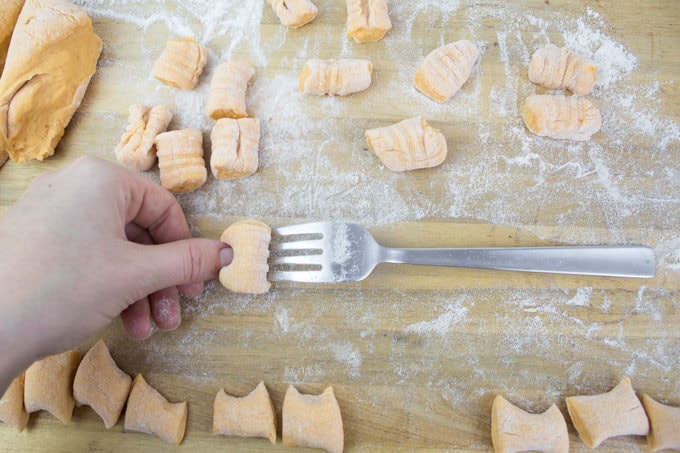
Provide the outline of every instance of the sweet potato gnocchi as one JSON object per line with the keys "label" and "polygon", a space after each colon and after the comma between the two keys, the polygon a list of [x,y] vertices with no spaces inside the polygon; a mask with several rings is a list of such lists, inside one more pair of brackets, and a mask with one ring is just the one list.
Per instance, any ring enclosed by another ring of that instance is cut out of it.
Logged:
{"label": "sweet potato gnocchi", "polygon": [[318,395],[301,394],[295,387],[289,386],[284,399],[282,414],[282,442],[284,446],[300,446],[324,449],[330,453],[342,453],[344,444],[343,424],[340,409],[334,394],[332,387],[328,387],[322,394]]}
{"label": "sweet potato gnocchi", "polygon": [[290,28],[298,28],[312,21],[318,14],[318,8],[309,0],[266,0],[272,7],[282,24]]}
{"label": "sweet potato gnocchi", "polygon": [[182,39],[173,39],[168,41],[164,50],[160,56],[155,62],[152,69],[152,73],[153,77],[166,84],[176,88],[187,90],[192,90],[196,87],[199,78],[207,62],[208,50],[190,37]]}
{"label": "sweet potato gnocchi", "polygon": [[175,193],[188,193],[203,185],[207,179],[207,170],[203,156],[202,137],[202,131],[195,129],[185,129],[162,133],[157,136],[155,141],[156,145],[161,184],[165,188]]}
{"label": "sweet potato gnocchi", "polygon": [[114,151],[118,161],[128,167],[141,171],[148,171],[156,161],[155,147],[154,143],[158,134],[165,132],[172,118],[172,114],[163,104],[152,107],[134,104],[129,107],[128,125]]}
{"label": "sweet potato gnocchi", "polygon": [[0,400],[0,421],[16,429],[20,432],[24,430],[29,420],[29,416],[24,407],[24,397],[25,375],[23,374],[14,379]]}
{"label": "sweet potato gnocchi", "polygon": [[224,118],[217,121],[211,132],[212,151],[210,161],[211,169],[214,176],[221,179],[234,179],[252,175],[257,171],[259,163],[258,153],[259,149],[260,125],[259,118],[244,118],[238,119]]}
{"label": "sweet potato gnocchi", "polygon": [[414,81],[417,89],[432,99],[442,103],[455,95],[469,78],[479,56],[479,50],[473,43],[467,40],[461,40],[439,47],[428,54],[416,72]]}
{"label": "sweet potato gnocchi", "polygon": [[29,413],[44,410],[50,413],[65,424],[70,422],[75,404],[72,393],[72,387],[76,371],[81,359],[81,352],[74,350],[50,356],[33,363],[25,372],[24,400],[25,409]]}
{"label": "sweet potato gnocchi", "polygon": [[600,130],[602,123],[600,112],[588,99],[576,96],[552,95],[534,95],[527,98],[524,105],[523,118],[528,129],[533,133],[540,136],[573,141],[587,141]]}
{"label": "sweet potato gnocchi", "polygon": [[3,0],[0,4],[0,75],[2,72],[11,36],[25,0]]}
{"label": "sweet potato gnocchi", "polygon": [[224,287],[234,292],[240,293],[259,294],[269,291],[271,284],[267,279],[269,250],[269,245],[271,241],[271,228],[264,223],[254,220],[243,220],[230,225],[221,235],[220,241],[229,244],[233,250],[233,258],[231,264],[221,269],[219,273],[219,280]]}
{"label": "sweet potato gnocchi", "polygon": [[276,444],[277,435],[276,430],[276,415],[268,392],[263,382],[260,382],[254,390],[246,396],[240,398],[229,395],[222,388],[217,394],[214,402],[213,425],[213,433],[222,435],[248,437],[261,437],[269,439],[272,444]]}
{"label": "sweet potato gnocchi", "polygon": [[347,10],[347,28],[346,32],[347,36],[358,42],[376,41],[382,39],[392,28],[392,24],[389,15],[387,0],[346,0]]}
{"label": "sweet potato gnocchi", "polygon": [[646,394],[642,394],[642,403],[644,407],[650,423],[650,430],[647,438],[649,447],[652,452],[669,449],[674,450],[680,450],[680,407],[674,407],[662,404],[654,400]]}
{"label": "sweet potato gnocchi", "polygon": [[230,61],[221,64],[216,68],[211,81],[208,98],[207,111],[209,117],[215,121],[221,118],[240,118],[247,117],[246,104],[246,95],[248,83],[254,74],[254,69],[249,63],[242,61]]}
{"label": "sweet potato gnocchi", "polygon": [[577,95],[585,95],[591,93],[597,80],[597,73],[598,69],[594,62],[565,48],[559,48],[554,45],[550,44],[534,52],[531,59],[528,72],[529,80],[548,89],[567,89]]}
{"label": "sweet potato gnocchi", "polygon": [[360,59],[332,59],[328,60],[310,59],[305,65],[299,76],[299,83],[300,91],[307,93],[319,95],[343,96],[366,90],[370,87],[373,67],[371,61]]}

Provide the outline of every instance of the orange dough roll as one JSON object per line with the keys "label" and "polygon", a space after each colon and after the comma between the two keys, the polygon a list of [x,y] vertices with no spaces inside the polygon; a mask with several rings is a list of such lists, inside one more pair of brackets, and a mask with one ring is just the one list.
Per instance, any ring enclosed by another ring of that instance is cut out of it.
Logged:
{"label": "orange dough roll", "polygon": [[388,0],[346,0],[347,12],[347,28],[346,32],[347,36],[358,42],[376,41],[382,39],[392,28],[392,24],[389,16],[388,5]]}
{"label": "orange dough roll", "polygon": [[75,404],[72,392],[72,387],[75,374],[81,359],[81,352],[74,350],[50,356],[33,363],[26,371],[25,376],[24,399],[25,408],[28,413],[44,410],[49,412],[64,423],[70,422]]}
{"label": "orange dough roll", "polygon": [[312,21],[318,14],[318,8],[309,0],[267,0],[280,20],[280,23],[290,28],[298,28]]}
{"label": "orange dough roll", "polygon": [[207,113],[210,118],[216,120],[222,118],[240,118],[247,117],[246,104],[246,94],[248,83],[254,74],[254,70],[249,63],[242,61],[230,61],[221,64],[216,68],[212,78],[208,96]]}
{"label": "orange dough roll", "polygon": [[284,399],[282,414],[282,442],[284,446],[299,446],[323,449],[330,453],[339,453],[343,451],[344,441],[343,424],[340,409],[331,386],[327,388],[322,394],[318,395],[301,394],[295,387],[289,386]]}
{"label": "orange dough roll", "polygon": [[29,419],[29,415],[26,411],[24,405],[24,397],[25,375],[23,374],[14,379],[0,400],[0,421],[22,432],[27,424]]}
{"label": "orange dough roll", "polygon": [[211,133],[212,151],[210,159],[210,164],[213,175],[221,179],[234,179],[252,175],[257,171],[259,163],[259,155],[260,121],[256,118],[244,118],[238,119],[224,118],[218,120],[213,128]]}
{"label": "orange dough roll", "polygon": [[647,438],[649,447],[652,452],[664,450],[680,450],[680,407],[674,407],[662,404],[656,401],[644,393],[641,399],[650,423],[650,431]]}
{"label": "orange dough roll", "polygon": [[202,131],[195,129],[185,129],[166,132],[158,135],[155,140],[160,173],[160,179],[163,187],[175,193],[188,193],[203,185],[207,179],[207,170],[203,156],[202,137]]}
{"label": "orange dough roll", "polygon": [[598,69],[594,62],[565,48],[559,48],[550,44],[534,52],[531,59],[528,72],[529,80],[548,89],[567,89],[578,95],[585,95],[591,93],[597,80],[597,73]]}
{"label": "orange dough roll", "polygon": [[299,87],[302,92],[319,95],[343,96],[366,90],[371,85],[371,81],[373,65],[370,61],[361,59],[332,59],[328,60],[310,59],[305,65],[299,76]]}
{"label": "orange dough roll", "polygon": [[558,408],[554,404],[542,414],[531,414],[513,405],[499,394],[494,400],[492,408],[492,439],[495,453],[511,453],[529,451],[538,451],[556,453],[569,453],[569,437],[566,423],[564,417]]}
{"label": "orange dough roll", "polygon": [[417,89],[432,99],[441,103],[453,97],[467,81],[479,56],[478,48],[471,42],[467,40],[461,40],[444,45],[434,50],[428,54],[416,72],[414,81]]}
{"label": "orange dough roll", "polygon": [[197,42],[192,38],[185,38],[183,39],[174,39],[167,42],[165,49],[153,65],[152,72],[153,77],[166,84],[174,87],[186,90],[191,90],[195,88],[199,78],[207,62],[208,50]]}
{"label": "orange dough roll", "polygon": [[221,269],[219,273],[219,280],[224,287],[236,293],[261,294],[269,291],[271,284],[267,279],[269,250],[269,245],[271,241],[271,228],[264,223],[254,220],[243,220],[230,225],[221,235],[220,241],[229,244],[233,250],[233,258],[231,264]]}
{"label": "orange dough roll", "polygon": [[10,39],[25,0],[3,0],[0,4],[0,73],[1,75],[9,45]]}
{"label": "orange dough roll", "polygon": [[136,431],[154,435],[169,443],[179,445],[182,441],[185,433],[188,411],[186,402],[170,403],[157,391],[147,383],[140,373],[134,380],[127,403],[124,424],[124,429],[128,431]]}
{"label": "orange dough roll", "polygon": [[369,148],[382,162],[387,168],[393,171],[404,171],[438,166],[444,161],[447,155],[447,146],[445,137],[439,130],[431,127],[424,118],[420,116],[405,120],[390,126],[367,130],[365,134],[367,138]]}
{"label": "orange dough roll", "polygon": [[552,95],[534,95],[527,98],[524,105],[523,119],[528,129],[536,135],[558,139],[577,141],[587,141],[600,130],[602,123],[600,112],[588,99],[576,96]]}
{"label": "orange dough roll", "polygon": [[213,434],[247,437],[261,437],[269,439],[272,444],[276,444],[277,435],[276,430],[276,415],[268,392],[263,382],[260,382],[256,388],[248,395],[240,398],[229,395],[222,388],[217,394],[214,402],[213,425]]}
{"label": "orange dough roll", "polygon": [[128,125],[114,151],[119,162],[128,167],[141,171],[149,170],[156,161],[156,156],[154,144],[157,135],[166,131],[173,115],[163,104],[152,107],[134,104],[129,107]]}

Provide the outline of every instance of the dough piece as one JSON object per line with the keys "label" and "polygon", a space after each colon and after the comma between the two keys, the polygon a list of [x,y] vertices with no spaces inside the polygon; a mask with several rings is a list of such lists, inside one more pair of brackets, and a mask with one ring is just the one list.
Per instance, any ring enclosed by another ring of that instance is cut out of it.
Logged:
{"label": "dough piece", "polygon": [[72,393],[72,387],[75,374],[81,359],[81,352],[74,350],[51,356],[33,363],[25,372],[24,402],[27,413],[45,410],[49,412],[65,424],[70,422],[75,404]]}
{"label": "dough piece", "polygon": [[318,8],[309,0],[267,0],[280,20],[282,24],[290,28],[296,29],[312,21],[318,15]]}
{"label": "dough piece", "polygon": [[260,382],[256,388],[247,396],[240,398],[229,396],[222,388],[217,394],[214,402],[213,433],[227,436],[260,437],[268,438],[272,444],[276,444],[277,435],[276,430],[276,415],[268,392],[263,382]]}
{"label": "dough piece", "polygon": [[169,40],[163,52],[153,65],[152,72],[153,77],[164,83],[173,87],[188,90],[194,89],[203,70],[207,62],[208,50],[190,37],[189,38]]}
{"label": "dough piece", "polygon": [[165,132],[157,136],[155,141],[160,172],[160,179],[163,187],[175,193],[188,193],[203,185],[207,179],[207,171],[203,157],[202,131],[195,129],[180,130]]}
{"label": "dough piece", "polygon": [[526,99],[524,106],[524,121],[528,129],[536,135],[558,139],[577,141],[587,141],[600,130],[602,123],[600,112],[588,99],[576,96],[550,95],[532,95]]}
{"label": "dough piece", "polygon": [[597,80],[597,73],[598,69],[594,62],[565,48],[559,48],[550,44],[535,52],[531,59],[528,72],[529,80],[548,89],[567,89],[578,95],[586,95],[591,93]]}
{"label": "dough piece", "polygon": [[223,63],[216,68],[212,78],[209,91],[207,109],[208,115],[211,119],[216,120],[227,117],[232,118],[240,118],[247,117],[246,104],[246,93],[249,80],[253,77],[255,71],[249,63],[241,61],[231,61]]}
{"label": "dough piece", "polygon": [[212,173],[218,178],[225,179],[234,179],[252,175],[257,171],[259,163],[258,155],[260,132],[260,121],[256,118],[244,118],[238,119],[224,118],[217,121],[211,132],[212,151],[210,161]]}
{"label": "dough piece", "polygon": [[0,168],[6,163],[9,158],[9,157],[8,153],[4,150],[0,149]]}
{"label": "dough piece", "polygon": [[342,453],[344,441],[343,426],[340,409],[334,394],[332,387],[328,387],[321,395],[302,395],[294,386],[289,386],[285,396],[282,411],[282,442],[284,446],[300,446],[324,449],[330,453]]}
{"label": "dough piece", "polygon": [[461,40],[439,47],[428,54],[416,72],[414,81],[417,89],[432,99],[442,103],[455,95],[469,78],[473,68],[479,56],[479,51],[473,43],[467,40]]}
{"label": "dough piece", "polygon": [[299,87],[302,92],[320,95],[342,96],[366,90],[370,86],[373,65],[370,61],[361,59],[350,59],[330,60],[310,59],[305,65],[299,77]]}
{"label": "dough piece", "polygon": [[22,432],[26,426],[29,419],[29,415],[24,408],[24,397],[25,375],[23,374],[14,379],[0,400],[0,421]]}
{"label": "dough piece", "polygon": [[271,228],[264,223],[254,220],[245,220],[234,223],[225,230],[219,240],[228,244],[233,248],[233,258],[231,264],[221,269],[219,275],[219,280],[224,287],[236,293],[261,294],[269,291],[271,284],[267,280],[269,249],[271,238]]}
{"label": "dough piece", "polygon": [[437,129],[431,127],[424,118],[419,116],[410,119],[404,120],[391,126],[367,130],[365,134],[367,138],[369,148],[382,162],[387,168],[393,171],[404,171],[437,166],[443,162],[447,155],[447,145],[444,135]]}
{"label": "dough piece", "polygon": [[2,72],[7,52],[13,31],[25,0],[3,0],[0,4],[0,75]]}
{"label": "dough piece", "polygon": [[353,38],[357,42],[377,41],[383,38],[387,32],[392,29],[392,25],[388,11],[388,0],[346,0],[347,8],[347,36]]}
{"label": "dough piece", "polygon": [[163,396],[147,383],[140,373],[133,381],[127,404],[124,423],[124,429],[128,431],[136,431],[155,435],[167,442],[178,445],[182,442],[185,433],[188,411],[186,402],[176,403],[169,403]]}
{"label": "dough piece", "polygon": [[566,399],[567,407],[573,423],[581,438],[588,447],[595,448],[606,439],[617,436],[630,435],[647,435],[649,431],[649,421],[642,406],[633,389],[629,378],[624,378],[616,387],[609,392],[597,395],[568,397]]}
{"label": "dough piece", "polygon": [[8,51],[5,68],[0,81],[0,150],[7,151],[14,162],[25,162],[32,159],[42,160],[52,155],[75,111],[79,107],[96,66],[102,47],[102,42],[92,30],[92,22],[83,9],[65,0],[27,0],[19,16]]}
{"label": "dough piece", "polygon": [[680,450],[680,407],[674,407],[662,404],[656,401],[644,393],[642,399],[642,403],[646,411],[650,424],[650,431],[647,438],[649,447],[652,452],[668,449],[676,450]]}
{"label": "dough piece", "polygon": [[106,429],[109,429],[117,423],[130,391],[132,381],[131,377],[118,368],[103,340],[99,340],[84,356],[76,373],[73,386],[73,395],[77,406],[88,405],[103,419]]}
{"label": "dough piece", "polygon": [[172,118],[172,113],[163,105],[151,107],[135,104],[129,106],[128,126],[114,152],[118,160],[126,166],[141,171],[145,171],[150,169],[156,161],[154,142],[158,134],[165,132]]}
{"label": "dough piece", "polygon": [[555,453],[569,453],[569,437],[566,422],[560,410],[554,405],[542,414],[531,414],[513,405],[499,394],[494,400],[492,411],[492,437],[495,453],[510,453],[528,451],[537,451]]}

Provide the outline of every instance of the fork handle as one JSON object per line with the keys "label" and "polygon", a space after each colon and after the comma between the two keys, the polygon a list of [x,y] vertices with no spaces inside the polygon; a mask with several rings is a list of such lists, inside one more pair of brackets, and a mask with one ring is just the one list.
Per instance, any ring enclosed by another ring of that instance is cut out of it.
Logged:
{"label": "fork handle", "polygon": [[557,247],[468,248],[381,248],[381,262],[504,270],[531,272],[626,277],[651,278],[655,276],[655,255],[651,248],[643,246],[588,246],[582,247],[561,246]]}

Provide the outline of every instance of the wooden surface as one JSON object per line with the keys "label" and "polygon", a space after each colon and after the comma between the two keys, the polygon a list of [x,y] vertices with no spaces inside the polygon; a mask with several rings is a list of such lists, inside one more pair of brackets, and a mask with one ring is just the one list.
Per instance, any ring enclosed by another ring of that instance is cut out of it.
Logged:
{"label": "wooden surface", "polygon": [[[189,401],[189,418],[183,451],[290,451],[262,440],[215,437],[211,432],[213,398],[219,389],[244,395],[263,379],[279,412],[287,385],[313,394],[333,385],[343,414],[346,451],[482,451],[491,449],[490,416],[492,399],[499,393],[526,410],[540,413],[554,403],[566,414],[565,396],[603,393],[628,375],[637,391],[680,407],[680,232],[678,221],[680,210],[680,80],[680,3],[673,0],[633,1],[390,1],[394,29],[380,42],[359,45],[344,38],[344,1],[318,0],[319,18],[299,30],[285,30],[263,0],[208,2],[196,0],[158,2],[98,0],[77,0],[88,10],[105,45],[96,75],[54,158],[21,166],[10,163],[0,170],[0,213],[18,198],[35,175],[62,167],[84,153],[111,159],[132,102],[165,103],[176,115],[170,128],[199,127],[207,140],[212,123],[204,113],[210,74],[222,59],[246,59],[257,69],[248,94],[249,113],[262,119],[261,168],[255,176],[238,181],[210,181],[195,193],[179,197],[196,235],[216,238],[231,221],[252,216],[275,226],[312,219],[351,220],[366,224],[380,241],[393,246],[468,246],[639,243],[655,247],[659,274],[652,280],[597,278],[385,265],[362,283],[338,286],[279,284],[263,296],[232,295],[213,281],[200,299],[184,301],[182,326],[174,332],[156,332],[143,343],[127,339],[118,320],[102,333],[121,369],[132,375],[139,373],[171,401]],[[527,132],[518,113],[526,96],[545,91],[528,82],[526,71],[531,52],[550,41],[592,56],[603,70],[599,87],[590,97],[603,113],[603,129],[587,144],[538,139]],[[45,413],[34,414],[24,434],[0,425],[0,451],[146,451],[174,449],[153,436],[123,432],[122,420],[108,432],[90,408],[78,408],[69,427]],[[420,114],[443,131],[449,144],[449,156],[442,167],[402,174],[391,173],[366,149],[364,130]],[[471,39],[483,48],[481,60],[457,97],[440,106],[419,94],[410,82],[415,69],[431,49],[457,39]],[[373,86],[367,92],[336,99],[303,96],[297,90],[297,74],[308,58],[369,57],[375,66]],[[207,69],[195,92],[179,92],[150,78],[151,66],[169,38],[192,35],[212,51]],[[644,438],[622,437],[606,441],[598,451],[649,451]],[[569,423],[572,451],[588,451]],[[147,174],[158,180],[157,168]]]}

